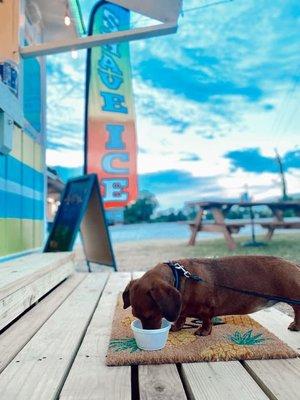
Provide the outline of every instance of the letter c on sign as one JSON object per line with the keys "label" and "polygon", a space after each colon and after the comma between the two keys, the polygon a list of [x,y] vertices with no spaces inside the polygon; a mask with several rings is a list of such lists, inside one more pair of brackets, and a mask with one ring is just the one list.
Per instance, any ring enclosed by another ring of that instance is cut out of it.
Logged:
{"label": "letter c on sign", "polygon": [[128,162],[129,160],[129,154],[127,153],[109,153],[105,155],[104,155],[102,159],[102,168],[104,172],[111,174],[126,174],[130,173],[128,168],[124,168],[116,167],[113,164],[114,160],[118,160],[122,162]]}

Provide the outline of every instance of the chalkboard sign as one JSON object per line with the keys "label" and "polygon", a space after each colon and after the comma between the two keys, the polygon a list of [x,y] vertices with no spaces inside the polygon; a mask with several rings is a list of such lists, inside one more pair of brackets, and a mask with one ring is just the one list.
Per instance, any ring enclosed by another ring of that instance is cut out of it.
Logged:
{"label": "chalkboard sign", "polygon": [[53,225],[43,252],[71,251],[80,228],[83,246],[87,261],[112,266],[116,269],[116,267],[103,207],[97,176],[96,174],[90,174],[84,176],[72,179],[68,181],[62,196],[61,204],[56,214]]}

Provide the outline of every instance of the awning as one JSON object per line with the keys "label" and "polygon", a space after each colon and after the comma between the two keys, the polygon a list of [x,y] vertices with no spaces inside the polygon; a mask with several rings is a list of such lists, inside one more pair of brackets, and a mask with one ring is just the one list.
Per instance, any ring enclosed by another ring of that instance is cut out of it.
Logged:
{"label": "awning", "polygon": [[168,22],[177,21],[182,5],[182,0],[155,0],[157,1],[149,0],[143,0],[145,1],[137,0],[108,0],[112,3],[114,3],[141,14],[160,21],[163,22]]}
{"label": "awning", "polygon": [[[108,0],[108,2],[114,3],[154,20],[158,22],[153,25],[111,32],[99,35],[95,35],[80,37],[84,31],[79,4],[79,0],[54,0],[50,1],[40,0],[26,0],[30,3],[36,3],[40,10],[44,24],[45,32],[44,41],[40,43],[22,47],[19,51],[23,58],[49,55],[67,51],[84,49],[107,44],[136,40],[175,33],[178,27],[178,19],[182,5],[182,0]],[[73,23],[67,26],[64,21],[67,10]]]}
{"label": "awning", "polygon": [[[81,11],[78,0],[53,0],[49,1],[41,0],[26,0],[26,16],[33,24],[40,21],[43,31],[43,41],[46,42],[74,39],[82,36],[85,32]],[[65,17],[70,17],[70,23],[68,26],[65,22]]]}

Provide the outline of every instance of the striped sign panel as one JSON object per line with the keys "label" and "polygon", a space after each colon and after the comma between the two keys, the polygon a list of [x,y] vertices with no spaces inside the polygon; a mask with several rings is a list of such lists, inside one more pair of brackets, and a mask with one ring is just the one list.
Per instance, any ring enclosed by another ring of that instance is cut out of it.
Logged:
{"label": "striped sign panel", "polygon": [[4,155],[0,154],[0,257],[42,246],[44,226],[44,147],[38,143],[32,138],[17,127],[14,127],[13,150],[9,155]]}

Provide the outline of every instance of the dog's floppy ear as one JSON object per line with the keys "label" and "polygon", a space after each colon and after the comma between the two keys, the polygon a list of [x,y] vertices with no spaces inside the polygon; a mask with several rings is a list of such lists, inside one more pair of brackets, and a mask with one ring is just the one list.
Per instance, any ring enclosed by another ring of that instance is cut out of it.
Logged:
{"label": "dog's floppy ear", "polygon": [[179,316],[181,309],[181,295],[179,291],[171,285],[163,281],[157,283],[154,287],[150,289],[150,293],[153,299],[158,306],[162,314],[168,321],[172,322],[177,320]]}
{"label": "dog's floppy ear", "polygon": [[132,285],[135,281],[136,280],[131,280],[126,287],[122,295],[123,299],[123,307],[124,309],[128,308],[131,304],[130,299],[130,290],[132,286]]}

